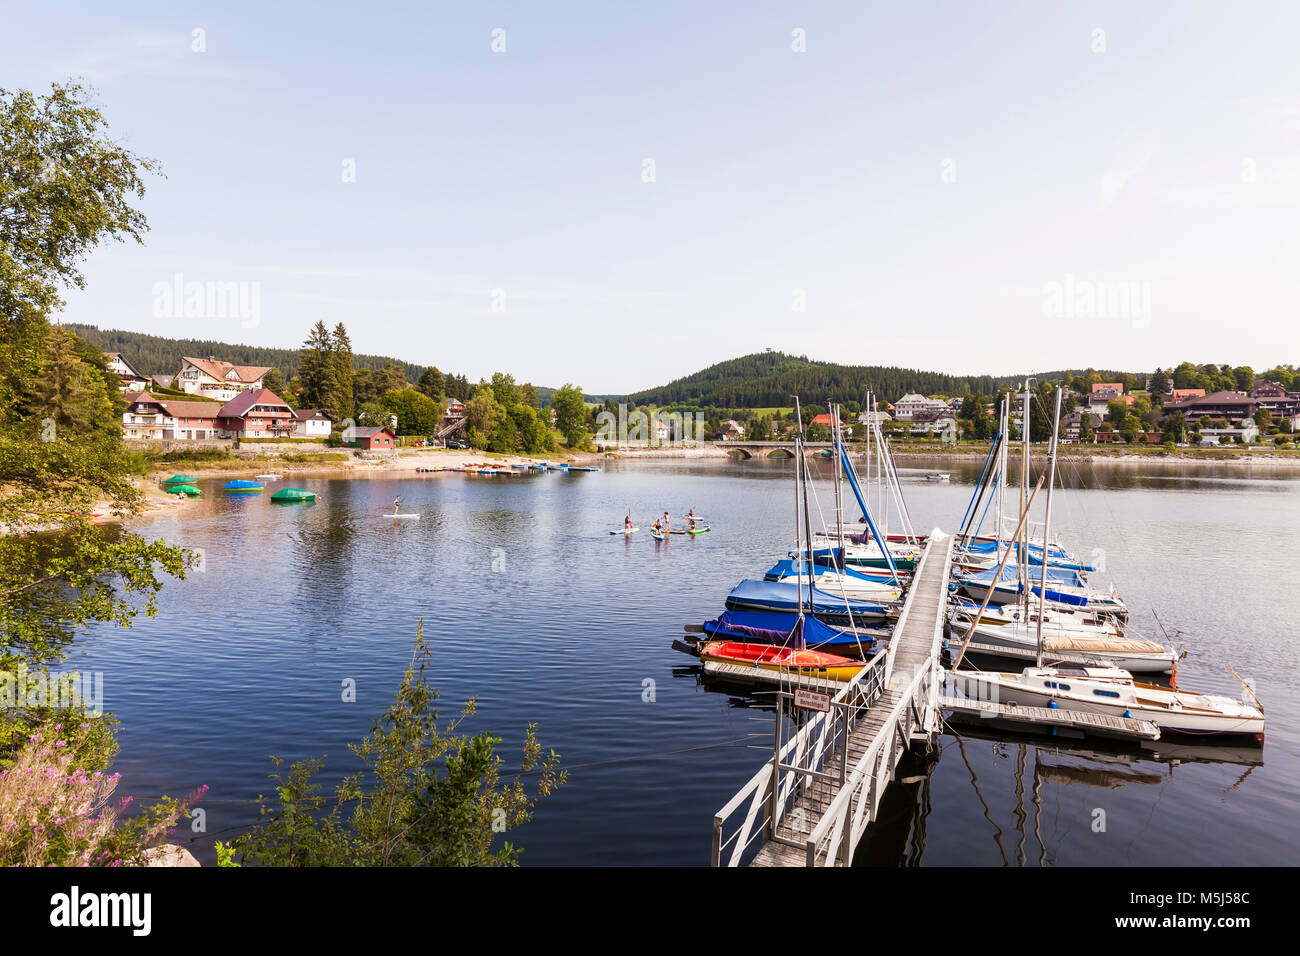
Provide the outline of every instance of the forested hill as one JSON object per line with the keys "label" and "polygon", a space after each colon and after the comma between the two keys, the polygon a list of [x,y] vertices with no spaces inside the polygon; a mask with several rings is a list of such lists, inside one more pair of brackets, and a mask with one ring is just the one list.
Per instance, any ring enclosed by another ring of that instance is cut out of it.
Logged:
{"label": "forested hill", "polygon": [[725,361],[663,386],[626,396],[630,404],[658,406],[681,404],[727,408],[785,407],[795,394],[812,403],[863,401],[868,388],[890,402],[909,392],[955,396],[971,393],[994,394],[1000,385],[1021,381],[1021,377],[963,376],[892,367],[854,366],[814,361],[777,352],[761,352]]}
{"label": "forested hill", "polygon": [[[210,356],[238,365],[263,366],[278,369],[288,380],[298,372],[299,353],[297,349],[270,348],[233,344],[207,340],[177,339],[115,329],[102,330],[90,325],[69,323],[65,326],[79,336],[110,352],[121,352],[140,373],[147,375],[174,374],[179,371],[183,356],[206,358]],[[385,356],[356,354],[353,358],[354,369],[381,370],[391,358]],[[397,359],[391,359],[402,371],[407,382],[415,383],[425,367]]]}

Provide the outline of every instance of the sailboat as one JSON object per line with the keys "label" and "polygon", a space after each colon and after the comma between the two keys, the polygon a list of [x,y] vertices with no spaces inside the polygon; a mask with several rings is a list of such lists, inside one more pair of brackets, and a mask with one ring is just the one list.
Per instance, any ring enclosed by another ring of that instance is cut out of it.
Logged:
{"label": "sailboat", "polygon": [[[1045,667],[1047,651],[1044,636],[1048,566],[1040,565],[1038,617],[1035,622],[1037,664],[1018,673],[953,671],[955,686],[967,695],[1017,706],[1050,707],[1151,721],[1164,733],[1234,735],[1262,742],[1264,738],[1264,715],[1259,703],[1136,682],[1129,670],[1113,667]],[[1052,494],[1056,470],[1061,397],[1061,387],[1057,388],[1053,435],[1049,453],[1048,484],[1043,529],[1044,546],[1050,541]],[[1026,389],[1025,422],[1029,421],[1029,393]],[[1022,526],[1028,508],[1021,515]]]}
{"label": "sailboat", "polygon": [[[857,630],[857,620],[864,614],[874,619],[883,619],[885,607],[842,600],[826,592],[819,593],[806,573],[807,561],[796,561],[793,589],[787,582],[745,581],[729,594],[725,615],[705,625],[705,632],[719,639],[699,645],[701,659],[848,681],[860,668],[862,662],[808,647],[810,637],[819,648],[835,644],[855,647],[862,658],[875,641]],[[796,537],[810,537],[807,485],[807,463],[804,453],[800,405],[796,396],[795,519]],[[848,622],[849,630],[832,629],[819,617],[832,616]]]}

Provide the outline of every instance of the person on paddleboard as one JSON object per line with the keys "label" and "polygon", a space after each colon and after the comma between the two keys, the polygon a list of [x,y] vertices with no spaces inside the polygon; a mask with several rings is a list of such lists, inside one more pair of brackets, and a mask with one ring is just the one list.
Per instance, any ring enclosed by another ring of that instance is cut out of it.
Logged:
{"label": "person on paddleboard", "polygon": [[687,513],[684,517],[688,519],[693,521],[696,516],[693,507],[687,512]]}
{"label": "person on paddleboard", "polygon": [[625,522],[624,529],[630,531],[633,526],[631,517],[629,513],[625,518]]}
{"label": "person on paddleboard", "polygon": [[696,523],[694,518],[689,518],[687,530],[688,532],[692,532],[696,530]]}
{"label": "person on paddleboard", "polygon": [[394,498],[393,505],[393,513],[394,515],[398,514],[400,502],[402,501],[402,497],[400,495]]}

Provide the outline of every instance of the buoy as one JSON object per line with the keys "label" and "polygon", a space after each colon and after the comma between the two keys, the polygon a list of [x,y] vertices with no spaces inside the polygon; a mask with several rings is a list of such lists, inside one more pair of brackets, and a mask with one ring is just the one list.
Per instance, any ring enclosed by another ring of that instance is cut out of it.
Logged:
{"label": "buoy", "polygon": [[1058,709],[1058,703],[1054,700],[1050,700],[1047,705],[1048,709]]}
{"label": "buoy", "polygon": [[1127,719],[1133,719],[1130,711],[1126,709],[1122,716]]}

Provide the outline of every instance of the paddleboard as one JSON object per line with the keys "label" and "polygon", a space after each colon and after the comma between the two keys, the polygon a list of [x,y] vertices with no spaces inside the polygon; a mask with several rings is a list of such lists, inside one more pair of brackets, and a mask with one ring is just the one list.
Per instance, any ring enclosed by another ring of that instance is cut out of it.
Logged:
{"label": "paddleboard", "polygon": [[638,532],[640,529],[636,527],[629,529],[624,529],[612,530],[608,533],[615,535],[624,535]]}
{"label": "paddleboard", "polygon": [[661,541],[666,539],[666,535],[659,533],[651,532],[652,538]]}
{"label": "paddleboard", "polygon": [[421,516],[417,513],[399,513],[397,514],[382,514],[380,518],[397,519],[417,519]]}
{"label": "paddleboard", "polygon": [[707,533],[711,530],[709,527],[704,527],[706,528],[688,531],[685,533],[692,535],[696,535],[700,534]]}

